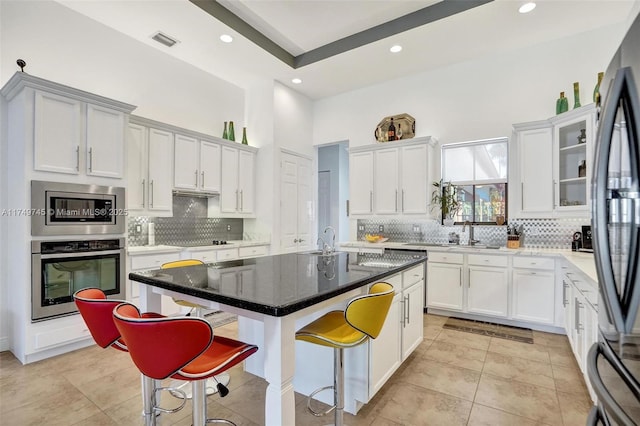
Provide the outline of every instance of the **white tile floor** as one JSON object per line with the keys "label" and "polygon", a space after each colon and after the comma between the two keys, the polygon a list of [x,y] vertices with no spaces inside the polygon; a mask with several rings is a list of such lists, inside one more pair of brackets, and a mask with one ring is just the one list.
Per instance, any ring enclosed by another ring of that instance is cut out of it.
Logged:
{"label": "white tile floor", "polygon": [[[565,336],[534,332],[534,345],[443,329],[446,318],[432,315],[424,315],[425,340],[369,404],[365,405],[356,417],[346,414],[346,422],[352,426],[367,425],[584,425],[591,403],[584,383]],[[142,425],[139,373],[126,353],[94,346],[23,367],[9,352],[0,353],[0,425]],[[210,416],[227,418],[242,426],[265,424],[263,404],[266,384],[263,380],[244,372],[240,365],[231,370],[230,394],[224,398],[214,395],[208,398],[208,411]],[[332,419],[325,417],[317,418],[307,413],[305,397],[296,394],[296,421],[298,425],[311,426],[331,423]],[[178,413],[161,415],[160,425],[190,425],[190,404]],[[237,334],[237,322],[216,328],[217,334],[233,337]],[[167,395],[163,400],[167,406],[176,401]]]}

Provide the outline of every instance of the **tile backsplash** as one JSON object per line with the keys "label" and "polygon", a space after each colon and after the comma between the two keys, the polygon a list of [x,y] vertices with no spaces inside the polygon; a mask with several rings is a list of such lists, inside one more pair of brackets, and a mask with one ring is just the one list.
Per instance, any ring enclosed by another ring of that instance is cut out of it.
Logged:
{"label": "tile backsplash", "polygon": [[[128,218],[128,246],[148,245],[148,223],[155,223],[155,244],[160,245],[193,246],[211,245],[213,240],[243,240],[243,219],[207,218],[207,198],[183,196],[173,196],[173,217],[153,217],[141,216]],[[139,224],[140,232],[136,232]]]}
{"label": "tile backsplash", "polygon": [[[380,234],[388,238],[390,242],[412,242],[449,243],[449,233],[454,232],[460,235],[460,244],[468,244],[469,232],[462,232],[462,225],[444,226],[434,220],[423,220],[407,221],[409,220],[358,219],[357,224],[357,240],[364,240],[364,234]],[[523,236],[520,243],[525,247],[536,248],[570,249],[573,233],[580,230],[582,225],[590,225],[590,220],[583,218],[559,218],[555,219],[509,219],[509,225],[522,226]],[[507,234],[507,226],[485,225],[474,225],[474,238],[487,245],[506,246]],[[380,231],[381,225],[384,230]]]}

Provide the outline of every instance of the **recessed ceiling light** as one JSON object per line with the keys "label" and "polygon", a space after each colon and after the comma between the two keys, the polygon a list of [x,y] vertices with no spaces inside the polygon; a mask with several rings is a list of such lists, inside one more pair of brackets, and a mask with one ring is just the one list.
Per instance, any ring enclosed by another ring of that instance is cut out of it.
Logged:
{"label": "recessed ceiling light", "polygon": [[395,53],[397,53],[401,51],[402,50],[402,46],[398,45],[395,45],[390,48],[390,52]]}
{"label": "recessed ceiling light", "polygon": [[179,41],[159,31],[152,36],[151,37],[152,39],[168,47],[172,47]]}
{"label": "recessed ceiling light", "polygon": [[233,37],[227,34],[224,34],[220,36],[220,40],[223,42],[227,43],[231,43],[233,41]]}
{"label": "recessed ceiling light", "polygon": [[292,81],[292,83],[297,84],[301,84],[302,82],[303,81],[299,78],[294,78],[290,81]]}
{"label": "recessed ceiling light", "polygon": [[536,7],[536,3],[532,2],[526,2],[528,3],[524,3],[518,10],[519,12],[524,14],[525,13],[531,12]]}

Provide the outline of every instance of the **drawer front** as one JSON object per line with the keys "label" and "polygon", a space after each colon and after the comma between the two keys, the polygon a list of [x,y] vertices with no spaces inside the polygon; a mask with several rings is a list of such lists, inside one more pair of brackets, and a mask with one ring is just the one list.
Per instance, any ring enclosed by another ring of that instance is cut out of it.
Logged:
{"label": "drawer front", "polygon": [[254,246],[252,247],[240,247],[238,251],[239,251],[239,256],[242,257],[250,257],[263,256],[267,254],[267,247],[265,246]]}
{"label": "drawer front", "polygon": [[464,255],[459,253],[437,252],[428,252],[428,262],[449,263],[453,263],[462,264]]}
{"label": "drawer front", "polygon": [[216,262],[217,258],[217,250],[203,250],[201,251],[186,251],[185,254],[187,259],[196,259],[201,261],[205,263],[212,263]]}
{"label": "drawer front", "polygon": [[90,332],[85,324],[74,325],[44,332],[35,333],[34,349],[40,350],[81,340],[91,338]]}
{"label": "drawer front", "polygon": [[468,257],[468,265],[488,266],[503,267],[507,267],[508,263],[508,257],[500,255],[483,255],[470,254]]}
{"label": "drawer front", "polygon": [[231,249],[217,250],[217,261],[231,260],[239,257],[238,250],[238,248],[235,248]]}
{"label": "drawer front", "polygon": [[513,267],[516,268],[544,269],[549,270],[553,270],[555,266],[555,261],[551,258],[547,258],[532,256],[521,256],[523,257],[516,256],[513,260]]}
{"label": "drawer front", "polygon": [[422,264],[412,268],[406,271],[402,272],[402,278],[403,288],[407,288],[416,283],[424,279],[424,265]]}
{"label": "drawer front", "polygon": [[131,256],[131,270],[133,271],[143,269],[159,269],[162,264],[173,261],[180,260],[180,253],[169,253],[165,254],[143,255]]}

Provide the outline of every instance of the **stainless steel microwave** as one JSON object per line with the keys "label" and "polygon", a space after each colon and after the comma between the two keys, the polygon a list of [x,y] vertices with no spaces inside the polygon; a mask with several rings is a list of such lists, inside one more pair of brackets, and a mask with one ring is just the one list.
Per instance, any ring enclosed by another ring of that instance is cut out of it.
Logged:
{"label": "stainless steel microwave", "polygon": [[125,189],[121,187],[75,184],[32,180],[31,185],[31,216],[32,220],[31,235],[40,236],[123,234],[126,228]]}

